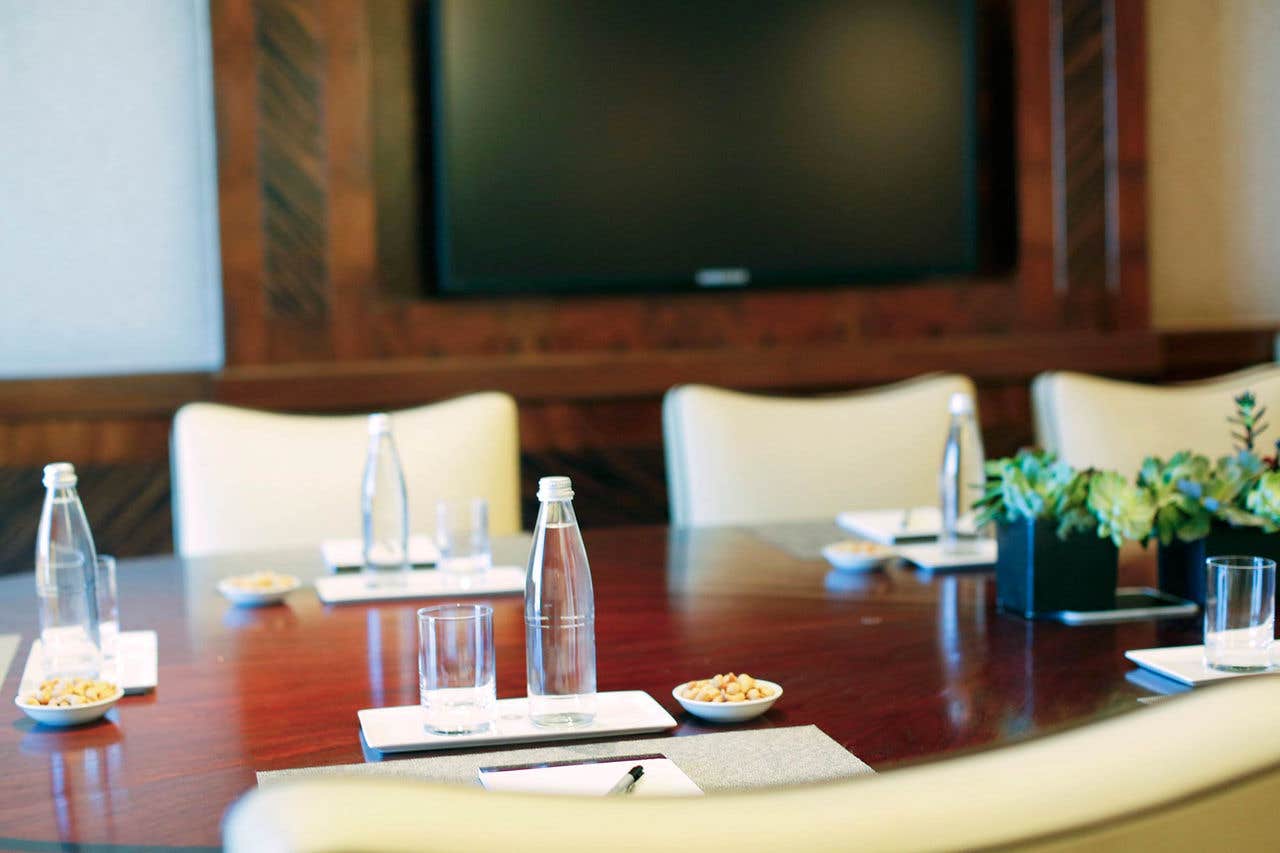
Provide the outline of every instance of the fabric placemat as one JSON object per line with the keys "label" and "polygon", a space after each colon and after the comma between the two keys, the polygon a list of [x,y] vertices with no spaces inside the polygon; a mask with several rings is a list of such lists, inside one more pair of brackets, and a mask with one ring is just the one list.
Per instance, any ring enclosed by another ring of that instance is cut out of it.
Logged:
{"label": "fabric placemat", "polygon": [[782,550],[792,556],[803,560],[823,559],[822,548],[830,544],[855,538],[832,522],[808,522],[776,523],[752,525],[745,529],[754,536]]}
{"label": "fabric placemat", "polygon": [[478,772],[479,767],[617,757],[661,752],[686,773],[706,793],[738,791],[839,780],[875,772],[814,725],[728,732],[680,737],[667,737],[423,757],[412,759],[258,772],[258,785],[331,775],[401,777],[479,787]]}
{"label": "fabric placemat", "polygon": [[0,636],[0,683],[3,683],[9,667],[17,652],[21,638],[19,634],[4,634]]}

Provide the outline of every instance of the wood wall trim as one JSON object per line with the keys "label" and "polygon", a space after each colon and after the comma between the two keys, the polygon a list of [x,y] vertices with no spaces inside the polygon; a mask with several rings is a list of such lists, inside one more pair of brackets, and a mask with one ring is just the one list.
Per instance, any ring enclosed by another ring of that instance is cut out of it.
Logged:
{"label": "wood wall trim", "polygon": [[213,392],[213,375],[208,373],[179,373],[0,381],[0,418],[8,420],[31,420],[43,418],[69,417],[138,418],[169,415],[185,402],[209,398]]}

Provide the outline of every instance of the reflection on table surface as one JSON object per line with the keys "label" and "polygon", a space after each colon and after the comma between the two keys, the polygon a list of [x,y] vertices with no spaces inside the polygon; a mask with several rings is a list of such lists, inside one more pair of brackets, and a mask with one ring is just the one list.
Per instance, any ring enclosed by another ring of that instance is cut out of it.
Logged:
{"label": "reflection on table surface", "polygon": [[[782,683],[787,694],[766,716],[746,725],[763,727],[815,724],[876,769],[1025,736],[1051,727],[1137,707],[1150,685],[1127,679],[1126,649],[1197,642],[1196,619],[1078,627],[1029,622],[996,612],[990,573],[924,574],[900,563],[863,575],[834,572],[822,559],[802,559],[746,528],[684,530],[659,527],[623,527],[585,532],[596,593],[599,690],[645,689],[681,722],[676,735],[722,730],[687,717],[669,694],[675,683],[724,671],[743,671]],[[0,737],[0,842],[7,838],[125,844],[216,845],[221,812],[265,770],[362,761],[356,710],[417,702],[415,602],[324,607],[308,585],[289,595],[283,606],[237,609],[217,595],[216,582],[230,574],[269,569],[313,579],[324,572],[317,549],[184,560],[168,556],[121,561],[119,573],[123,629],[155,628],[160,638],[160,685],[154,694],[126,698],[100,723],[69,731],[43,730],[13,709]],[[493,597],[499,698],[524,693],[523,613],[520,596]],[[32,581],[26,575],[0,580],[0,633],[21,632],[24,641],[3,686],[13,696],[37,619]],[[1126,561],[1123,582],[1150,582],[1155,569],[1142,554]],[[523,563],[527,539],[494,545],[498,561]]]}

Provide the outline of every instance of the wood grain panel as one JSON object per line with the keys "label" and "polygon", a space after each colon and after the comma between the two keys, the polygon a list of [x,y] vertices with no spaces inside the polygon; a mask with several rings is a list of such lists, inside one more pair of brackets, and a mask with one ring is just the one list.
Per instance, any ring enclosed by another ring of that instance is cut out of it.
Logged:
{"label": "wood grain panel", "polygon": [[328,313],[328,214],[326,200],[326,158],[324,31],[317,4],[311,0],[256,0],[254,8],[257,72],[259,150],[265,247],[265,294],[268,314],[320,322]]}

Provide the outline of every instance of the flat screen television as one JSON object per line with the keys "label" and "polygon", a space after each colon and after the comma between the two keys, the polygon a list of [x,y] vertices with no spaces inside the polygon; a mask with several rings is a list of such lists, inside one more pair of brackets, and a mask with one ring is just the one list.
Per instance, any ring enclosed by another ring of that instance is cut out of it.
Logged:
{"label": "flat screen television", "polygon": [[977,262],[975,9],[971,0],[735,0],[436,0],[430,11],[431,145],[436,288],[442,295],[681,289],[897,280],[974,272]]}

